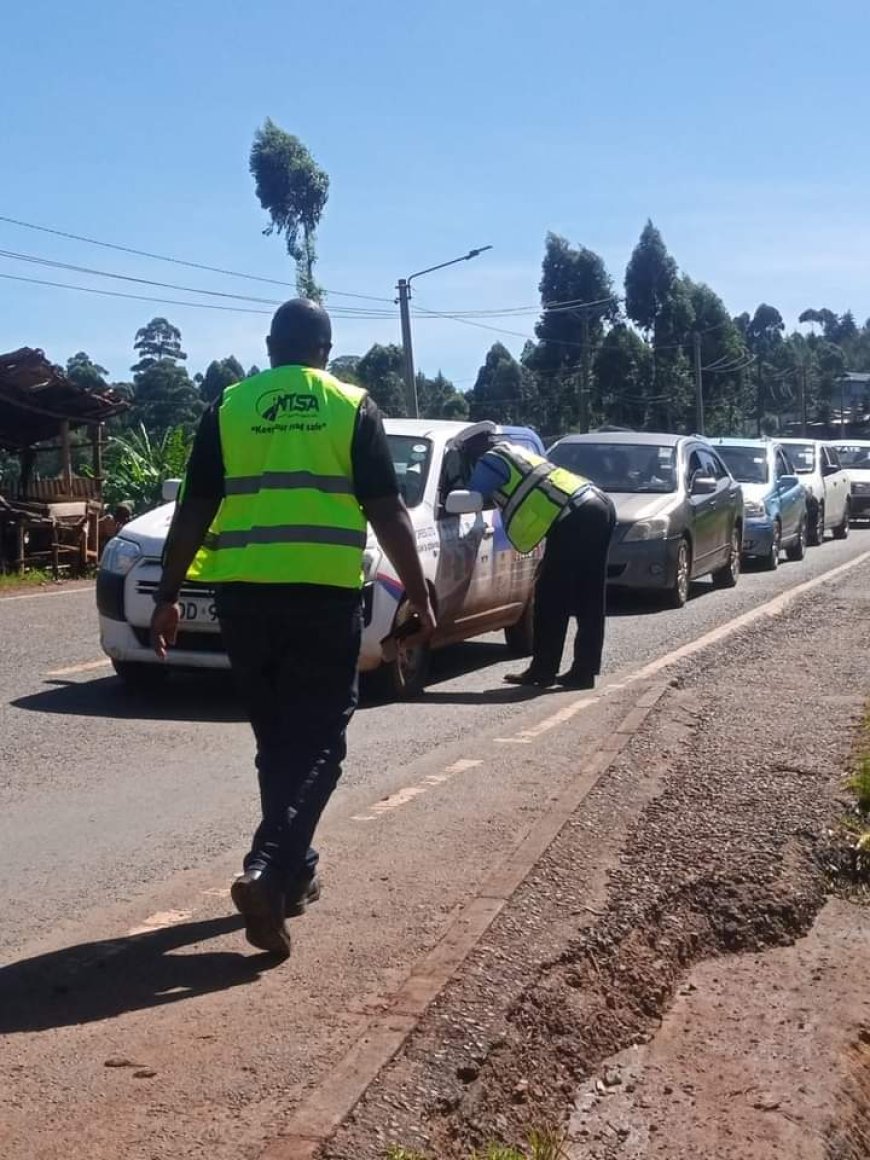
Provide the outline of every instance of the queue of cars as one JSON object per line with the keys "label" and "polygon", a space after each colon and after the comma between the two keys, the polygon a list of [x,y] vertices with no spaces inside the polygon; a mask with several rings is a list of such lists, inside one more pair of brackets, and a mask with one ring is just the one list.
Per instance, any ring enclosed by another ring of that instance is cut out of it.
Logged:
{"label": "queue of cars", "polygon": [[[691,581],[709,575],[716,587],[733,587],[738,582],[742,559],[756,559],[769,569],[777,568],[782,550],[790,560],[802,560],[808,543],[820,543],[828,527],[837,538],[847,536],[851,515],[870,517],[870,441],[833,444],[810,440],[707,439],[697,436],[611,431],[563,437],[545,453],[553,462],[592,480],[612,497],[618,513],[607,573],[611,586],[658,593],[666,605],[679,609],[687,602]],[[399,484],[410,514],[439,622],[432,649],[498,629],[504,631],[508,647],[518,656],[531,651],[534,579],[541,548],[522,556],[509,543],[497,508],[456,515],[447,509],[447,494],[468,487],[472,467],[462,447],[481,425],[450,421],[386,420],[385,425]],[[177,484],[170,483],[164,491],[165,504],[129,522],[105,549],[96,585],[101,641],[119,676],[131,685],[146,686],[164,679],[171,668],[227,668],[212,592],[201,584],[187,583],[180,592],[181,628],[167,662],[159,662],[149,646],[149,626]],[[406,616],[402,585],[371,531],[364,554],[364,631],[359,669],[379,672],[397,696],[410,697],[425,683],[429,649],[399,649],[395,658],[385,661],[381,643]],[[499,428],[500,434],[544,456],[541,440],[530,428]]]}

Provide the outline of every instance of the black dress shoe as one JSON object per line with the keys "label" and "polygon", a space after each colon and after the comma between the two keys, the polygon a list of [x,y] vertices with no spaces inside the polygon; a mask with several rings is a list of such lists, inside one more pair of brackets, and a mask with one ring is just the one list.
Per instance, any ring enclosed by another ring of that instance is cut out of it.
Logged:
{"label": "black dress shoe", "polygon": [[263,870],[249,870],[237,877],[231,885],[231,896],[234,904],[245,921],[246,937],[248,942],[258,949],[267,951],[281,958],[287,958],[291,951],[290,936],[284,921],[285,895],[272,874]]}
{"label": "black dress shoe", "polygon": [[535,672],[533,669],[528,669],[522,672],[505,674],[504,678],[505,682],[515,685],[522,686],[546,688],[551,686],[555,683],[556,679],[555,675],[546,675]]}
{"label": "black dress shoe", "polygon": [[595,675],[591,673],[571,669],[558,677],[556,683],[562,687],[572,689],[593,689],[595,686]]}
{"label": "black dress shoe", "polygon": [[302,881],[296,890],[286,892],[284,916],[288,918],[302,916],[310,905],[319,901],[321,894],[321,886],[319,876],[315,873],[312,877]]}

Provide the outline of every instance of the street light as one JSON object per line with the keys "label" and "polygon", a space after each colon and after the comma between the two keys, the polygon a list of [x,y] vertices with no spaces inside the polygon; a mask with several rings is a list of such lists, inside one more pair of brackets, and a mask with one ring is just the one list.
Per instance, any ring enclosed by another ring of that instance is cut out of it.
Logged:
{"label": "street light", "polygon": [[417,391],[412,346],[409,305],[410,299],[410,285],[413,279],[449,266],[470,260],[491,249],[491,244],[471,250],[465,255],[414,273],[407,278],[400,279],[397,286],[400,312],[405,382],[408,406],[414,418],[419,418],[419,413]]}

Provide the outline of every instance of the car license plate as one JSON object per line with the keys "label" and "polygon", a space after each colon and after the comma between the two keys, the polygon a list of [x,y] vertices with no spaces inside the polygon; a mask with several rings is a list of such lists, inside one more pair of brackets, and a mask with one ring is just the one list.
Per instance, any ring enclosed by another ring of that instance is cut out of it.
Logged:
{"label": "car license plate", "polygon": [[214,600],[207,598],[197,599],[181,597],[179,600],[180,618],[188,627],[208,627],[217,624],[217,615]]}

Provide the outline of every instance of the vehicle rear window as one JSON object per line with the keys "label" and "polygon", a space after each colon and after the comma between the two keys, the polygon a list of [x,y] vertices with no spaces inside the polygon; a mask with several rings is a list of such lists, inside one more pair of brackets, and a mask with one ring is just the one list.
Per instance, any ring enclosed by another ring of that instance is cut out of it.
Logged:
{"label": "vehicle rear window", "polygon": [[787,451],[797,474],[811,474],[815,469],[816,450],[814,443],[788,443]]}
{"label": "vehicle rear window", "polygon": [[765,449],[751,446],[719,445],[716,449],[719,455],[725,462],[734,478],[741,483],[764,484],[769,481],[769,469],[768,456]]}
{"label": "vehicle rear window", "polygon": [[567,442],[556,444],[547,455],[551,462],[587,478],[606,491],[628,493],[668,493],[676,490],[676,448],[670,445],[619,443]]}
{"label": "vehicle rear window", "polygon": [[870,445],[866,446],[843,444],[835,444],[842,465],[847,468],[856,468],[870,471]]}
{"label": "vehicle rear window", "polygon": [[409,508],[417,506],[423,498],[430,465],[432,445],[430,439],[387,433],[387,438],[401,495]]}

